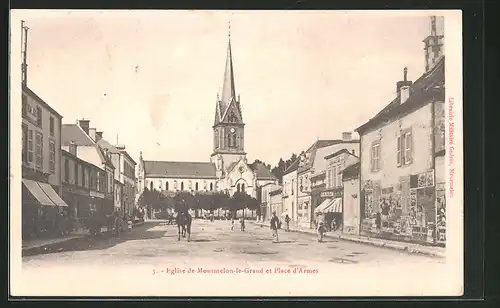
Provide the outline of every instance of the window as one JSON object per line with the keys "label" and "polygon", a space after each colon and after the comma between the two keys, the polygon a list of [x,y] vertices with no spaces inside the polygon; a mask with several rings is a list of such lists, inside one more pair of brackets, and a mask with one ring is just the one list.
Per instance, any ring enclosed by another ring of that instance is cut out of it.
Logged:
{"label": "window", "polygon": [[404,165],[409,164],[412,162],[413,150],[413,146],[412,135],[411,131],[406,131],[401,134],[397,139],[397,166],[400,166]]}
{"label": "window", "polygon": [[165,190],[167,190],[168,192],[169,188],[169,183],[170,182],[166,181],[165,186]]}
{"label": "window", "polygon": [[37,124],[40,127],[42,127],[42,110],[38,105],[36,108]]}
{"label": "window", "polygon": [[78,185],[79,173],[79,166],[75,161],[74,168],[74,184],[77,185]]}
{"label": "window", "polygon": [[55,154],[56,156],[55,144],[54,140],[50,140],[49,143],[50,154],[49,159],[49,171],[52,173],[56,172],[55,171]]}
{"label": "window", "polygon": [[198,191],[199,187],[199,185],[197,181],[195,184],[195,190]]}
{"label": "window", "polygon": [[28,112],[28,106],[27,97],[24,93],[22,96],[22,116],[25,117],[27,116]]}
{"label": "window", "polygon": [[67,159],[65,159],[64,176],[64,181],[67,183],[69,183],[69,174],[70,170],[69,165],[69,160]]}
{"label": "window", "polygon": [[245,185],[243,182],[241,185],[241,192],[245,192]]}
{"label": "window", "polygon": [[54,117],[50,116],[50,135],[53,136],[54,136],[55,132],[55,128]]}
{"label": "window", "polygon": [[82,174],[81,185],[82,187],[86,187],[86,176],[87,168],[86,168],[82,166]]}
{"label": "window", "polygon": [[210,191],[214,190],[213,189],[213,183],[210,183]]}
{"label": "window", "polygon": [[27,158],[29,163],[33,162],[33,130],[28,129],[28,154]]}
{"label": "window", "polygon": [[371,169],[372,171],[376,171],[380,170],[380,142],[376,142],[372,144],[371,153]]}
{"label": "window", "polygon": [[43,166],[43,137],[42,133],[37,132],[36,137],[36,149],[35,147],[36,153],[35,152],[36,157],[36,165],[38,168],[42,168]]}
{"label": "window", "polygon": [[184,189],[184,184],[185,183],[181,182],[181,191],[185,190]]}
{"label": "window", "polygon": [[28,160],[28,129],[26,125],[22,125],[22,160],[23,162],[27,162]]}

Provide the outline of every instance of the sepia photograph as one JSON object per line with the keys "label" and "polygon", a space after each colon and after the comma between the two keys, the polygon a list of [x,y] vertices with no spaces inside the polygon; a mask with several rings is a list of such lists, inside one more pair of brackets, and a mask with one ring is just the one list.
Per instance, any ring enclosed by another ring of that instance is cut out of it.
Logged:
{"label": "sepia photograph", "polygon": [[12,10],[10,32],[10,296],[461,296],[464,290],[463,269],[462,11],[348,11]]}

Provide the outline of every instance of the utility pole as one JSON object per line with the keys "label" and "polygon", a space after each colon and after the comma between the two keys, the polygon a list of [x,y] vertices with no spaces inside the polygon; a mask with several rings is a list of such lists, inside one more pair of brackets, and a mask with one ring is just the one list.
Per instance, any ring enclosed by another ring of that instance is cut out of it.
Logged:
{"label": "utility pole", "polygon": [[21,70],[22,68],[22,84],[26,86],[27,84],[27,44],[28,32],[29,28],[25,25],[25,21],[23,19],[21,22],[21,47],[22,65]]}

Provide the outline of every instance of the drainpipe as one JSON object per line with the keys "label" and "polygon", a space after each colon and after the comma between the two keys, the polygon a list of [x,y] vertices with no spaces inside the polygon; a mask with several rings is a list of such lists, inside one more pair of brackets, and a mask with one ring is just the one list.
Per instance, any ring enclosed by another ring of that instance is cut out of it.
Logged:
{"label": "drainpipe", "polygon": [[358,186],[358,194],[359,214],[358,231],[358,235],[362,235],[362,224],[364,213],[364,206],[362,209],[362,193],[361,195],[362,189],[362,157],[363,153],[362,146],[362,134],[363,133],[359,132],[360,138],[360,148],[359,159],[360,165],[359,165]]}

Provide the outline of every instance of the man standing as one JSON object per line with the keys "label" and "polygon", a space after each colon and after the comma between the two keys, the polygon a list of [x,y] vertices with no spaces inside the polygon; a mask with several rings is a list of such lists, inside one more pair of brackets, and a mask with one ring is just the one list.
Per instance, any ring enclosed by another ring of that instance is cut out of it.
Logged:
{"label": "man standing", "polygon": [[291,219],[290,218],[287,213],[285,217],[286,227],[286,231],[289,232],[289,224]]}
{"label": "man standing", "polygon": [[276,217],[276,212],[274,212],[273,211],[272,216],[270,223],[270,227],[273,233],[273,237],[277,238],[276,239],[276,242],[278,242],[278,226],[279,220],[277,216]]}
{"label": "man standing", "polygon": [[245,220],[243,216],[240,220],[240,229],[241,231],[245,231]]}

